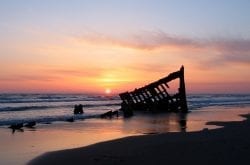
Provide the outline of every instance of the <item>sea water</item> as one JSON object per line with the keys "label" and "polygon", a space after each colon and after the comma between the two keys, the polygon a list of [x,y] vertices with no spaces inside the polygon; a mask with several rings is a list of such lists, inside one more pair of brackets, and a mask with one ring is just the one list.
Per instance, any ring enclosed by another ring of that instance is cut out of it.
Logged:
{"label": "sea water", "polygon": [[[97,95],[79,94],[0,94],[0,125],[8,125],[16,123],[22,123],[26,122],[35,121],[39,123],[45,123],[57,121],[63,121],[73,117],[75,119],[81,119],[90,118],[110,110],[114,110],[118,109],[121,102],[118,97],[114,96],[106,97]],[[74,115],[73,113],[74,105],[79,105],[77,104],[82,104],[84,109],[84,114],[80,115]]]}
{"label": "sea water", "polygon": [[[70,118],[79,119],[83,119],[96,117],[96,116],[111,110],[119,110],[121,101],[119,96],[105,96],[90,94],[0,94],[0,126],[6,125],[10,125],[16,123],[22,123],[34,121],[38,123],[47,123],[57,121],[64,121]],[[235,107],[250,106],[250,94],[192,94],[187,96],[188,105],[189,111],[195,111],[205,107],[216,106],[231,107]],[[83,104],[84,114],[80,115],[74,115],[73,113],[74,105]]]}
{"label": "sea water", "polygon": [[[240,95],[220,94],[195,94],[187,96],[188,106],[190,113],[186,114],[172,113],[146,114],[148,113],[136,114],[131,118],[124,119],[121,117],[109,120],[96,118],[98,115],[110,110],[115,110],[120,109],[121,99],[117,96],[106,96],[87,94],[0,94],[0,160],[0,164],[25,164],[30,160],[48,151],[60,150],[85,146],[96,143],[123,137],[147,134],[184,131],[186,132],[199,131],[203,129],[213,129],[219,127],[212,125],[206,125],[207,122],[214,121],[240,121],[245,119],[238,115],[250,113],[250,95],[245,94]],[[33,128],[26,128],[14,131],[7,128],[10,124],[21,122],[28,122],[35,121],[39,123]],[[74,115],[73,110],[75,104],[83,104],[84,114],[80,115]],[[72,117],[76,119],[76,122],[68,123],[64,121]],[[186,126],[182,127],[183,121],[183,117],[186,121]],[[50,123],[54,123],[49,125],[42,123]]]}

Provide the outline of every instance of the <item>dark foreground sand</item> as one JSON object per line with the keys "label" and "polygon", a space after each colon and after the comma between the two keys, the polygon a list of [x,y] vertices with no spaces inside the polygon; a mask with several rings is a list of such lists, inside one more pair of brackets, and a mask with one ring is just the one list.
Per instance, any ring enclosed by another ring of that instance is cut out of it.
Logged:
{"label": "dark foreground sand", "polygon": [[68,164],[103,164],[101,165],[110,164],[153,164],[151,165],[160,164],[228,164],[238,164],[242,165],[246,164],[250,164],[250,115],[245,115],[247,120],[240,122],[231,122],[225,123],[219,122],[209,123],[224,126],[224,128],[213,130],[204,130],[199,132],[185,133],[170,133],[153,135],[137,136],[124,138],[96,144],[81,148],[59,151],[47,153],[29,162],[29,164],[39,165],[50,164],[61,164],[59,165]]}

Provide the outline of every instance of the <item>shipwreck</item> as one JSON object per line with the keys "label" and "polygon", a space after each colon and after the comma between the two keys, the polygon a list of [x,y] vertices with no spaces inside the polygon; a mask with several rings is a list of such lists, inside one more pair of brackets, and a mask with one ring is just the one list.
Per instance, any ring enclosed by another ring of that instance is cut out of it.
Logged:
{"label": "shipwreck", "polygon": [[[121,105],[121,109],[124,113],[125,116],[129,116],[133,115],[133,111],[137,111],[135,110],[142,111],[151,111],[155,112],[157,111],[180,112],[184,112],[184,113],[188,112],[188,107],[187,105],[186,94],[184,76],[184,67],[182,66],[178,71],[171,73],[167,76],[159,80],[137,89],[137,87],[134,91],[121,93],[119,95],[122,101]],[[168,83],[179,78],[179,87],[177,93],[171,94],[168,92],[170,87],[169,87]]]}

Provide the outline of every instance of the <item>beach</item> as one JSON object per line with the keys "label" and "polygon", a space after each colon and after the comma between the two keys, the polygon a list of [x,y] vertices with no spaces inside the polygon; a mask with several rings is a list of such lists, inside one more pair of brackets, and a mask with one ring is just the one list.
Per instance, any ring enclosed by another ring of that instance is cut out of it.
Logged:
{"label": "beach", "polygon": [[244,115],[245,119],[244,121],[230,122],[212,122],[207,124],[219,125],[224,127],[219,129],[209,130],[205,129],[201,131],[191,132],[166,133],[153,135],[135,136],[99,143],[81,148],[71,149],[47,153],[33,160],[28,163],[32,165],[47,164],[192,164],[248,164],[250,160],[249,154],[250,152],[250,114]]}
{"label": "beach", "polygon": [[[104,159],[109,160],[110,155],[121,157],[126,156],[126,153],[119,153],[119,149],[123,152],[127,151],[127,153],[136,155],[136,151],[129,150],[137,150],[141,153],[152,150],[152,154],[158,151],[158,147],[153,146],[163,145],[172,145],[173,142],[181,144],[187,142],[184,146],[192,145],[191,141],[199,141],[201,136],[205,142],[212,139],[205,139],[209,137],[213,137],[213,142],[219,140],[220,142],[222,137],[230,139],[232,132],[230,131],[226,134],[220,134],[224,129],[222,124],[218,123],[211,123],[212,121],[235,122],[239,122],[240,127],[245,118],[238,115],[250,113],[250,108],[248,107],[207,107],[191,112],[186,115],[186,127],[182,129],[180,122],[182,115],[175,113],[145,114],[136,114],[132,118],[124,119],[121,115],[119,118],[107,119],[96,118],[76,121],[72,123],[59,121],[48,124],[38,124],[33,128],[24,128],[21,130],[16,130],[13,134],[12,130],[3,125],[0,129],[1,138],[0,142],[1,148],[0,152],[1,164],[5,165],[26,164],[31,161],[32,163],[43,163],[46,159],[46,164],[55,162],[48,157],[54,150],[59,160],[61,153],[65,153],[63,157],[67,158],[71,161],[82,162],[87,157],[81,156],[85,153],[93,154],[92,157],[103,159],[98,156],[104,155]],[[176,143],[171,150],[169,146],[165,146],[164,152],[167,154],[173,149],[180,151],[177,155],[182,153],[181,148]],[[84,147],[91,148],[92,144],[101,150],[92,152],[86,151]],[[115,140],[115,142],[126,146],[119,146],[118,148],[112,149],[113,142],[110,140]],[[243,135],[239,138],[247,138],[245,134],[245,128],[242,132],[241,127],[237,131]],[[214,134],[209,134],[214,131],[220,133]],[[78,155],[82,155],[78,158],[71,158]],[[106,160],[99,162],[99,164],[105,163]],[[124,140],[127,144],[122,144]],[[125,137],[129,137],[126,141]],[[242,139],[238,140],[242,143]],[[145,139],[145,144],[142,143]],[[105,158],[107,153],[109,155]],[[164,144],[165,142],[170,144]],[[73,153],[71,154],[71,148]],[[105,151],[109,149],[111,151]]]}
{"label": "beach", "polygon": [[[152,154],[164,152],[168,155],[175,154],[179,156],[186,152],[176,144],[172,146],[172,143],[180,143],[192,150],[188,145],[201,146],[192,142],[199,141],[200,137],[205,141],[211,141],[208,137],[213,137],[212,141],[219,141],[221,134],[215,134],[212,132],[224,132],[224,126],[216,122],[240,122],[246,119],[240,115],[250,114],[249,95],[188,95],[189,113],[167,113],[135,112],[134,116],[125,119],[121,112],[119,117],[107,118],[103,119],[95,115],[111,110],[115,110],[119,108],[119,100],[117,97],[109,98],[105,98],[97,96],[83,95],[52,95],[46,94],[18,95],[13,95],[5,96],[1,98],[0,112],[1,122],[0,129],[0,164],[7,165],[42,163],[45,161],[49,164],[55,161],[50,159],[50,155],[56,154],[56,158],[60,159],[61,155],[71,161],[87,162],[91,164],[111,164],[113,160],[115,165],[120,160],[126,159],[125,164],[130,162],[129,157],[147,157],[148,151]],[[33,120],[38,121],[33,128],[24,127],[14,131],[7,126],[14,122],[28,122]],[[85,113],[82,115],[74,115],[72,105],[83,103]],[[73,123],[66,120],[71,117],[75,119]],[[155,155],[152,160],[156,161],[159,160]],[[169,151],[175,149],[176,154]],[[230,134],[224,134],[230,139]],[[77,158],[72,158],[78,155],[82,155]],[[113,139],[116,145],[113,147]],[[118,143],[122,146],[116,147]],[[164,146],[162,149],[157,146]],[[194,159],[193,154],[190,158]],[[244,132],[241,133],[246,137]],[[62,164],[67,161],[63,160]],[[93,147],[97,149],[93,151]],[[241,128],[236,131],[241,131]],[[93,159],[98,160],[93,162]],[[60,162],[61,160],[54,160]]]}

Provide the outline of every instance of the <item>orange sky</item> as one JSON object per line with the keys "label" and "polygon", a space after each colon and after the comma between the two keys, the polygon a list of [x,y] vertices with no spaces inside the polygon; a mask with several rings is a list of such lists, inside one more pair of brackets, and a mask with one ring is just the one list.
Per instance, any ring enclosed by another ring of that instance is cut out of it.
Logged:
{"label": "orange sky", "polygon": [[[4,50],[12,49],[14,51],[9,51],[9,56],[4,59],[4,63],[1,63],[1,73],[0,90],[4,92],[86,92],[103,93],[107,88],[111,89],[114,93],[133,89],[141,86],[165,76],[171,72],[178,70],[182,64],[185,65],[187,89],[190,93],[196,92],[201,93],[212,92],[221,93],[234,91],[239,92],[249,91],[248,83],[250,82],[248,69],[250,65],[239,58],[239,61],[235,60],[226,59],[224,53],[230,51],[230,47],[226,47],[233,41],[224,42],[226,41],[217,41],[204,43],[199,41],[183,38],[172,38],[164,33],[160,32],[156,34],[142,34],[142,40],[112,38],[109,36],[101,36],[93,34],[84,35],[80,37],[59,37],[60,42],[52,41],[46,38],[51,38],[51,34],[41,34],[41,39],[45,42],[31,43],[25,41],[17,44],[13,43],[9,48],[1,48]],[[149,43],[153,40],[155,42]]]}
{"label": "orange sky", "polygon": [[[248,14],[241,14],[241,12],[249,12],[248,3],[238,6],[232,2],[219,3],[215,5],[211,3],[204,4],[191,1],[187,4],[178,1],[172,2],[163,2],[155,3],[151,2],[143,3],[128,1],[119,3],[112,1],[113,6],[93,1],[89,2],[63,2],[59,5],[46,1],[40,5],[34,2],[26,4],[18,1],[14,4],[6,2],[0,4],[0,92],[47,92],[51,93],[58,92],[73,93],[78,92],[103,93],[108,89],[115,93],[134,89],[161,78],[185,65],[185,79],[188,93],[250,93],[250,88],[250,44],[249,25],[244,23],[250,22]],[[201,12],[195,9],[203,9],[203,17],[198,17]],[[232,5],[234,10],[239,12],[232,15]],[[227,19],[226,15],[235,19]],[[190,21],[184,21],[187,16]]]}

